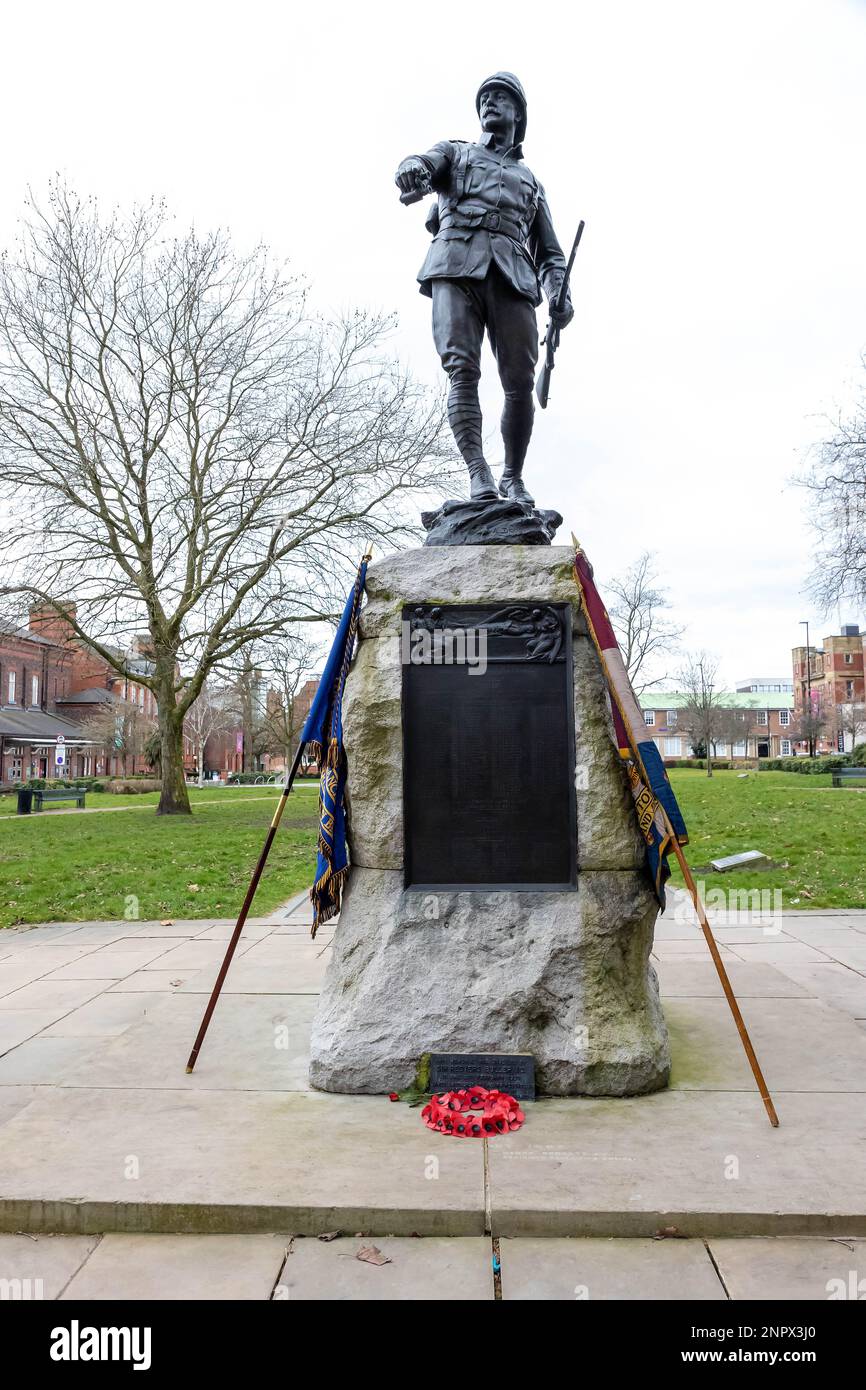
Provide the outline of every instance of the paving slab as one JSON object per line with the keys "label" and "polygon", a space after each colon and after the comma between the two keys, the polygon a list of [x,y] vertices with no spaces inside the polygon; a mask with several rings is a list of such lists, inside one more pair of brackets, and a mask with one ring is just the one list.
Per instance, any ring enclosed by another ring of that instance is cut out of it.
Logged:
{"label": "paving slab", "polygon": [[106,1234],[63,1292],[62,1300],[244,1301],[269,1299],[285,1259],[288,1237],[273,1234],[225,1235],[116,1234]]}
{"label": "paving slab", "polygon": [[57,1300],[99,1243],[99,1236],[8,1233],[0,1235],[0,1280],[20,1281],[20,1296],[36,1300]]}
{"label": "paving slab", "polygon": [[41,1033],[69,1011],[64,1006],[44,1009],[22,1009],[0,1013],[0,1055],[7,1053],[29,1039]]}
{"label": "paving slab", "polygon": [[[663,996],[700,997],[724,997],[721,983],[712,959],[702,960],[665,959],[654,962]],[[736,998],[771,997],[795,997],[807,995],[807,991],[782,972],[773,966],[732,961],[724,963]]]}
{"label": "paving slab", "polygon": [[[660,959],[684,959],[693,958],[702,960],[711,959],[708,945],[702,935],[692,940],[660,940],[655,942],[652,949],[652,954]],[[730,947],[719,942],[718,947],[720,954],[724,960],[733,960],[737,959]]]}
{"label": "paving slab", "polygon": [[740,960],[752,963],[765,963],[770,965],[818,963],[828,957],[815,947],[804,942],[795,940],[783,941],[769,939],[760,943],[735,943],[730,948]]}
{"label": "paving slab", "polygon": [[[226,948],[222,942],[205,939],[192,939],[173,946],[167,951],[163,952],[154,963],[154,967],[163,970],[194,970],[212,969],[215,975],[224,958]],[[235,952],[234,960],[239,960],[253,944],[253,938],[245,939],[242,935]]]}
{"label": "paving slab", "polygon": [[674,1227],[684,1236],[704,1237],[767,1234],[866,1234],[866,1096],[836,1094],[776,1094],[781,1125],[772,1130],[757,1092],[733,1094],[680,1090],[631,1099],[561,1099],[541,1101],[526,1107],[527,1119],[523,1129],[488,1144],[490,1202],[493,1234],[507,1236],[654,1236],[659,1229]]}
{"label": "paving slab", "polygon": [[51,1087],[62,1084],[69,1072],[88,1062],[99,1046],[99,1039],[91,1037],[48,1037],[40,1035],[23,1042],[0,1057],[0,1087],[28,1084]]}
{"label": "paving slab", "polygon": [[162,993],[133,992],[115,995],[106,991],[44,1029],[42,1037],[118,1037],[131,1026],[144,1020],[150,1012],[163,998]]}
{"label": "paving slab", "polygon": [[[274,1293],[275,1300],[296,1301],[491,1301],[494,1297],[490,1239],[479,1237],[421,1238],[381,1237],[373,1238],[343,1238],[325,1242],[309,1238],[292,1240],[289,1254]],[[358,1251],[373,1243],[391,1263],[375,1265],[356,1259]]]}
{"label": "paving slab", "polygon": [[[107,993],[153,992],[166,993],[175,993],[192,977],[200,973],[195,967],[186,969],[164,970],[150,969],[138,971],[119,980],[111,982]],[[211,989],[216,976],[215,969],[211,983]]]}
{"label": "paving slab", "polygon": [[786,936],[833,955],[837,947],[850,947],[862,949],[866,946],[866,939],[862,932],[838,922],[821,924],[812,922],[790,925],[786,928]]}
{"label": "paving slab", "polygon": [[[192,939],[218,941],[227,944],[233,934],[236,924],[232,922],[210,926],[201,931],[191,933]],[[270,920],[256,921],[247,920],[243,927],[242,940],[247,941],[253,941],[260,940],[273,934],[275,930],[274,925]]]}
{"label": "paving slab", "polygon": [[317,998],[307,995],[240,995],[223,992],[193,1073],[187,1078],[186,1064],[204,1012],[206,1000],[202,995],[177,993],[164,996],[142,1019],[88,1057],[85,1065],[64,1074],[64,1084],[126,1089],[185,1087],[191,1095],[200,1090],[239,1091],[308,1091],[308,1042]]}
{"label": "paving slab", "polygon": [[630,1301],[723,1300],[727,1297],[702,1240],[680,1239],[517,1238],[501,1240],[502,1300],[572,1301],[577,1300],[626,1300]]}
{"label": "paving slab", "polygon": [[[5,996],[38,979],[52,970],[50,965],[47,972],[42,963],[25,963],[13,958],[12,963],[0,962],[0,999],[5,1000]],[[0,1002],[0,1011],[6,1008],[5,1002]]]}
{"label": "paving slab", "polygon": [[220,1233],[372,1231],[402,1235],[482,1235],[484,1231],[484,1145],[454,1143],[432,1152],[430,1132],[421,1124],[418,1110],[381,1098],[180,1089],[125,1091],[62,1087],[43,1092],[0,1129],[0,1229],[81,1233],[106,1231]]}
{"label": "paving slab", "polygon": [[[242,959],[233,961],[223,987],[224,993],[301,994],[319,994],[330,955],[330,942],[300,937],[284,936],[274,945],[272,936],[263,942],[252,945]],[[210,968],[194,974],[181,987],[184,992],[211,993],[216,973]]]}
{"label": "paving slab", "polygon": [[[739,1005],[770,1092],[866,1092],[866,1045],[850,1017],[812,997],[742,999]],[[667,998],[663,1006],[670,1034],[672,1059],[671,1087],[723,1091],[748,1091],[753,1085],[750,1069],[726,1000],[722,999]]]}
{"label": "paving slab", "polygon": [[[30,1103],[38,1094],[37,1088],[30,1084],[17,1086],[9,1085],[0,1086],[0,1126]],[[2,1179],[0,1179],[0,1186],[2,1186]]]}
{"label": "paving slab", "polygon": [[82,927],[82,923],[55,923],[53,924],[29,924],[1,929],[0,934],[4,949],[8,946],[15,948],[25,945],[42,944],[49,941],[58,941]]}
{"label": "paving slab", "polygon": [[857,1019],[866,1019],[866,975],[833,961],[814,965],[780,965],[779,970],[812,995],[832,1007]]}
{"label": "paving slab", "polygon": [[88,1000],[95,997],[115,981],[111,978],[76,980],[61,980],[41,978],[9,993],[2,998],[2,1012],[15,1012],[19,1010],[55,1010],[55,1016],[79,1007]]}
{"label": "paving slab", "polygon": [[714,1238],[709,1245],[731,1299],[766,1300],[866,1300],[866,1241],[842,1237],[835,1239],[798,1239],[782,1238],[734,1240]]}
{"label": "paving slab", "polygon": [[158,950],[144,951],[116,950],[111,946],[81,957],[55,970],[46,978],[52,980],[88,980],[95,979],[114,980],[121,979],[139,970],[145,969],[148,964],[160,958],[162,953]]}

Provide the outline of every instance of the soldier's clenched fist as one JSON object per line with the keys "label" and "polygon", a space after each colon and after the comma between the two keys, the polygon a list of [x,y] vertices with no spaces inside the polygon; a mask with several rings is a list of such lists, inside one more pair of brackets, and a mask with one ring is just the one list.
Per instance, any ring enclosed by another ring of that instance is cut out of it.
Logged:
{"label": "soldier's clenched fist", "polygon": [[400,163],[395,178],[395,182],[402,193],[422,192],[429,191],[430,183],[430,172],[422,159],[413,156],[405,159]]}

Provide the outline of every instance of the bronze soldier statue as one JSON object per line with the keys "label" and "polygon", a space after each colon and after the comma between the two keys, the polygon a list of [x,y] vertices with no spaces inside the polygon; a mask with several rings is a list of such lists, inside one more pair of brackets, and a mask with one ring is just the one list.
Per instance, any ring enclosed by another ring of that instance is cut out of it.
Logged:
{"label": "bronze soldier statue", "polygon": [[[542,301],[542,287],[549,301],[552,324],[562,329],[574,313],[569,296],[560,314],[554,304],[566,273],[565,257],[556,236],[543,187],[523,162],[522,145],[527,125],[527,102],[521,83],[513,74],[499,71],[482,83],[475,100],[482,130],[478,142],[441,141],[425,154],[403,159],[395,177],[403,203],[415,202],[428,192],[438,192],[438,204],[426,223],[435,236],[418,278],[421,292],[432,298],[433,338],[449,380],[448,412],[451,429],[470,473],[472,500],[504,498],[535,505],[521,477],[534,419],[533,385],[538,353],[536,308]],[[481,346],[486,328],[506,399],[500,425],[505,449],[505,466],[498,488],[483,454],[481,413],[478,392]]]}

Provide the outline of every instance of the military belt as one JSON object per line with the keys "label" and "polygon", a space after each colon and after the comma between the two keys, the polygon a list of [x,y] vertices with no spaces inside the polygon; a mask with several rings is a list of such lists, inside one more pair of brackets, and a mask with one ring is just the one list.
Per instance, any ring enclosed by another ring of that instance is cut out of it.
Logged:
{"label": "military belt", "polygon": [[526,240],[527,232],[524,225],[494,209],[475,212],[469,211],[445,211],[440,217],[440,228],[454,227],[469,230],[483,229],[501,234],[522,243]]}

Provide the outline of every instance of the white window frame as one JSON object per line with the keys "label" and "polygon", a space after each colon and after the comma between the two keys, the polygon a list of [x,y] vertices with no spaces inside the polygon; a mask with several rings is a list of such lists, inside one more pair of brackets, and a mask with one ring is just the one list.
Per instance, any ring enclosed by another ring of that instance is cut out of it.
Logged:
{"label": "white window frame", "polygon": [[39,677],[33,674],[31,682],[31,703],[33,707],[38,706],[39,700]]}
{"label": "white window frame", "polygon": [[648,727],[655,727],[655,710],[650,710],[644,709],[643,713],[645,725]]}
{"label": "white window frame", "polygon": [[759,710],[756,715],[756,724],[760,727],[768,727],[769,720],[768,719],[768,712],[765,710]]}
{"label": "white window frame", "polygon": [[678,712],[675,710],[667,710],[667,723],[668,727],[676,727],[677,725]]}
{"label": "white window frame", "polygon": [[779,719],[781,727],[788,727],[790,724],[790,710],[784,709],[779,711]]}
{"label": "white window frame", "polygon": [[17,674],[15,670],[9,670],[8,675],[7,689],[8,695],[8,704],[12,705],[15,703],[16,687],[16,678]]}
{"label": "white window frame", "polygon": [[734,743],[732,746],[732,757],[746,757],[748,754],[748,743],[745,739]]}
{"label": "white window frame", "polygon": [[780,756],[785,757],[792,756],[792,742],[788,739],[780,739]]}
{"label": "white window frame", "polygon": [[847,651],[844,655],[844,663],[849,665],[853,664],[853,654]]}
{"label": "white window frame", "polygon": [[682,739],[679,737],[668,737],[665,741],[665,756],[672,757],[677,757],[682,756]]}

